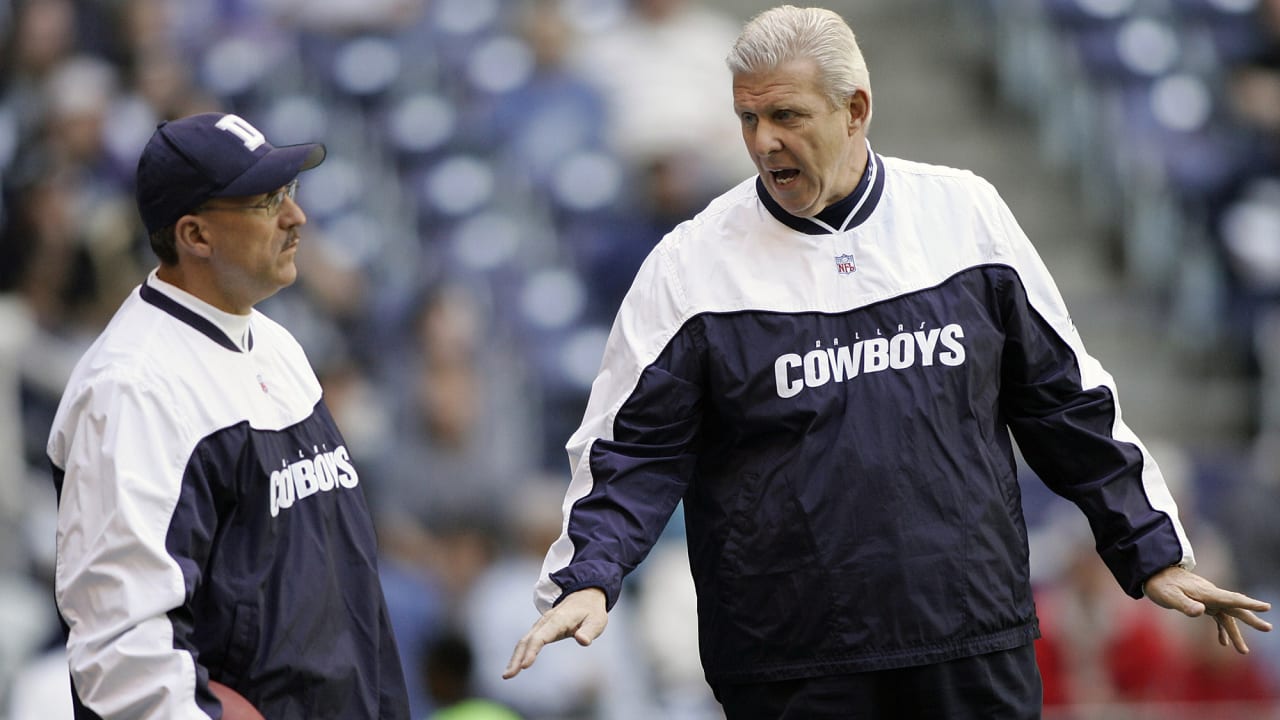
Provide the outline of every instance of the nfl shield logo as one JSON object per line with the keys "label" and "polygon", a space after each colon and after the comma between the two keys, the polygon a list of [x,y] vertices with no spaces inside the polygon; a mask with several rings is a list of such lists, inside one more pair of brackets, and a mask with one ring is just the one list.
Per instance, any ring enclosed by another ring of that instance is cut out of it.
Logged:
{"label": "nfl shield logo", "polygon": [[852,274],[856,269],[854,257],[852,254],[845,254],[834,257],[837,272],[840,274]]}

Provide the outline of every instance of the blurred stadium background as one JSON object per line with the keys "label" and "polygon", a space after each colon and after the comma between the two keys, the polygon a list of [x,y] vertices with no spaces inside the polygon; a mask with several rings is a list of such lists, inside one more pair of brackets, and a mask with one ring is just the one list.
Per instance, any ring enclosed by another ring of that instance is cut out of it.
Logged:
{"label": "blurred stadium background", "polygon": [[[278,145],[320,139],[330,147],[327,163],[304,176],[298,199],[308,214],[300,283],[260,307],[292,329],[307,349],[356,457],[381,533],[385,579],[419,718],[440,702],[426,688],[444,663],[474,694],[499,700],[530,718],[718,718],[700,676],[679,519],[631,582],[604,638],[589,650],[557,645],[515,682],[497,679],[512,645],[532,621],[531,588],[541,554],[558,530],[558,504],[567,476],[562,445],[579,420],[614,309],[640,260],[665,231],[751,171],[732,115],[723,57],[742,21],[771,2],[725,0],[0,0],[0,719],[66,718],[66,675],[51,590],[54,499],[43,448],[66,373],[124,296],[154,264],[133,207],[131,177],[138,152],[159,119],[213,109],[240,113]],[[1273,601],[1280,599],[1280,236],[1280,3],[1275,0],[829,0],[857,32],[871,67],[876,113],[870,136],[877,152],[975,170],[1000,189],[1057,278],[1087,345],[1116,377],[1127,421],[1152,447],[1179,499],[1206,576]],[[1095,556],[1082,518],[1027,476],[1024,486],[1044,633],[1040,651],[1048,718],[1278,718],[1279,639],[1251,634],[1252,655],[1241,659],[1216,646],[1211,624],[1174,619],[1124,597]]]}

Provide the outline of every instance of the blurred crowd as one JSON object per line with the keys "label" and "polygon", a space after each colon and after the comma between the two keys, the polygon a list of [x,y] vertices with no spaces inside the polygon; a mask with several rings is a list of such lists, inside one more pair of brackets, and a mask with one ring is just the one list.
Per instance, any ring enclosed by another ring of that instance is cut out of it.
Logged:
{"label": "blurred crowd", "polygon": [[1002,100],[1032,116],[1039,130],[1043,161],[1073,173],[1090,218],[1113,232],[1111,251],[1127,280],[1161,299],[1171,343],[1184,361],[1231,367],[1258,381],[1257,402],[1249,409],[1253,429],[1274,435],[1280,427],[1280,337],[1276,330],[1280,296],[1280,3],[1275,0],[983,0],[963,5],[988,42]]}
{"label": "blurred crowd", "polygon": [[[559,505],[567,479],[563,444],[579,421],[614,311],[638,264],[665,231],[752,171],[733,116],[724,56],[743,18],[687,0],[0,0],[0,719],[52,718],[68,688],[51,588],[55,501],[43,445],[69,369],[125,296],[155,264],[133,204],[133,169],[142,145],[160,120],[207,110],[237,112],[276,143],[325,141],[329,159],[302,179],[298,199],[308,216],[298,285],[259,306],[302,341],[355,456],[378,525],[385,585],[418,717],[470,696],[495,700],[532,719],[718,718],[697,663],[690,582],[678,519],[633,580],[606,633],[588,652],[563,644],[546,649],[536,668],[509,682],[498,679],[511,648],[535,617],[530,593],[543,553],[560,528]],[[1128,274],[1168,301],[1170,329],[1191,356],[1212,343],[1258,381],[1257,430],[1280,444],[1280,10],[1275,0],[955,0],[950,9],[986,34],[1003,101],[1036,114],[1049,163],[1076,164],[1085,201],[1116,229]],[[1031,507],[1044,553],[1042,665],[1050,704],[1275,699],[1280,663],[1265,651],[1245,660],[1203,647],[1205,627],[1171,629],[1095,575],[1100,564],[1085,538]],[[1210,498],[1218,511],[1189,529],[1202,548],[1218,522],[1244,590],[1280,600],[1280,535],[1255,508],[1280,508],[1280,456],[1247,465],[1251,491]],[[858,29],[857,2],[836,6]],[[1206,486],[1192,468],[1187,488]]]}

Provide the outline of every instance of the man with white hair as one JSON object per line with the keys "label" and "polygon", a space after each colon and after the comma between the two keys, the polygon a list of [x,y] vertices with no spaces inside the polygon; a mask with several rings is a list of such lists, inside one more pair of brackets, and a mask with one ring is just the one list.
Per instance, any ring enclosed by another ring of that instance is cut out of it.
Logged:
{"label": "man with white hair", "polygon": [[544,644],[571,636],[585,646],[602,632],[625,575],[644,559],[677,504],[683,499],[698,604],[700,652],[706,677],[730,718],[1034,718],[1040,715],[1041,689],[1032,642],[1038,634],[1012,440],[1044,481],[1086,513],[1102,558],[1127,594],[1217,622],[1220,642],[1248,651],[1238,623],[1270,630],[1254,613],[1270,605],[1215,586],[1189,571],[1195,562],[1171,496],[1152,457],[1121,420],[1112,378],[1086,352],[1048,271],[994,188],[971,173],[880,156],[866,142],[873,100],[865,63],[849,26],[830,10],[782,6],[750,20],[729,53],[735,111],[758,176],[737,186],[665,237],[645,262],[618,314],[581,428],[568,442],[573,473],[562,534],[548,552],[535,594],[543,615],[516,647],[505,676],[529,668]]}

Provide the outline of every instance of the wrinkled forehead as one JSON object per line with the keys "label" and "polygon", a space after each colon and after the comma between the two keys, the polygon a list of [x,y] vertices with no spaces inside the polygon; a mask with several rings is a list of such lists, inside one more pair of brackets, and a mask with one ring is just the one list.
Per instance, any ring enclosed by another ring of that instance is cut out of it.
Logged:
{"label": "wrinkled forehead", "polygon": [[811,60],[790,60],[772,68],[736,73],[733,78],[732,92],[735,105],[770,105],[780,103],[798,103],[825,102],[825,96],[822,91],[817,65]]}

